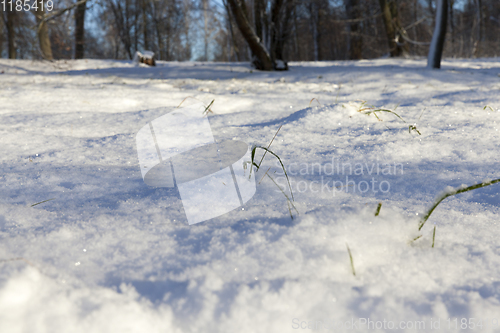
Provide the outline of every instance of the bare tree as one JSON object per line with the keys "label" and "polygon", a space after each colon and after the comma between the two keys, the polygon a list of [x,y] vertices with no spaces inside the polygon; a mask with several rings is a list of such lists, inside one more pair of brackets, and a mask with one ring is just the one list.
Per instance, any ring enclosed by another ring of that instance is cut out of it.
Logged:
{"label": "bare tree", "polygon": [[481,51],[481,43],[483,40],[484,31],[483,8],[483,4],[482,0],[475,0],[476,14],[476,18],[474,21],[477,30],[476,33],[476,40],[475,40],[472,52],[473,56],[476,57],[480,55]]}
{"label": "bare tree", "polygon": [[81,59],[84,57],[85,33],[84,23],[85,21],[86,3],[82,3],[76,7],[75,14],[75,59]]}
{"label": "bare tree", "polygon": [[290,0],[286,1],[275,1],[271,9],[271,35],[270,39],[271,59],[276,66],[276,61],[280,60],[283,61],[284,67],[279,69],[288,69],[285,59],[284,49],[286,41],[288,40],[291,34],[290,24],[293,10],[296,5],[295,0]]}
{"label": "bare tree", "polygon": [[313,50],[313,60],[318,62],[319,58],[319,43],[320,45],[319,36],[320,32],[319,31],[319,8],[317,1],[313,0],[309,0],[306,4],[309,16],[309,24],[312,36]]}
{"label": "bare tree", "polygon": [[0,20],[0,57],[1,57],[3,52],[4,34],[4,19],[3,12],[0,13],[0,15],[3,17]]}
{"label": "bare tree", "polygon": [[448,12],[448,0],[438,0],[436,14],[436,20],[435,28],[428,56],[428,68],[439,69],[441,66],[441,60],[443,52],[446,33],[447,22]]}
{"label": "bare tree", "polygon": [[[92,18],[87,8],[83,17],[84,2],[92,0],[61,0],[56,10],[36,11],[34,6],[30,13],[4,10],[1,14],[0,49],[11,58],[51,58],[79,58],[84,57],[130,59],[137,49],[152,50],[160,60],[192,60],[194,55],[200,59],[243,61],[254,60],[257,67],[275,69],[280,60],[337,60],[381,57],[389,51],[392,57],[410,54],[416,56],[428,56],[429,46],[435,26],[436,0],[383,0],[373,1],[351,0],[189,0],[95,0]],[[500,56],[500,0],[447,0],[451,42],[443,45],[442,56],[471,57]],[[84,21],[96,17],[97,29],[85,29]]]}
{"label": "bare tree", "polygon": [[274,69],[275,67],[268,52],[262,42],[253,29],[249,22],[247,7],[243,0],[227,0],[230,6],[236,22],[239,29],[249,46],[255,58],[253,62],[254,65],[257,69],[270,71]]}
{"label": "bare tree", "polygon": [[52,52],[48,26],[46,21],[44,20],[44,16],[46,11],[44,6],[46,2],[42,0],[36,0],[37,4],[37,8],[35,12],[35,16],[38,24],[38,28],[37,32],[40,50],[42,57],[47,60],[53,60],[53,56]]}
{"label": "bare tree", "polygon": [[392,57],[397,57],[405,55],[408,53],[408,48],[406,42],[399,36],[402,32],[402,28],[399,16],[398,5],[397,0],[379,0],[388,41],[389,45],[390,55]]}
{"label": "bare tree", "polygon": [[145,50],[149,50],[149,45],[148,26],[148,0],[142,0],[141,5],[142,3],[142,18],[143,40],[144,48]]}
{"label": "bare tree", "polygon": [[295,4],[295,0],[272,0],[268,8],[263,0],[255,0],[254,6],[254,28],[250,23],[250,18],[249,13],[243,0],[228,0],[235,21],[242,35],[246,41],[252,53],[253,58],[252,63],[257,69],[266,70],[284,70],[289,69],[284,58],[284,49],[286,41],[290,34],[289,24]]}
{"label": "bare tree", "polygon": [[125,51],[129,58],[129,59],[133,59],[132,48],[132,42],[131,29],[133,22],[132,12],[131,7],[131,0],[119,1],[112,0],[108,0],[107,2],[114,16],[114,21],[119,38],[123,44]]}
{"label": "bare tree", "polygon": [[7,6],[5,14],[2,11],[2,18],[4,22],[7,34],[8,48],[8,57],[11,59],[16,59],[17,55],[16,42],[15,36],[16,37],[15,29],[17,18],[17,14],[13,8],[10,11]]}
{"label": "bare tree", "polygon": [[357,60],[362,59],[363,41],[360,29],[361,12],[360,1],[358,0],[346,0],[345,3],[347,15],[350,23],[349,26],[349,35],[350,39],[349,52],[349,58],[353,60]]}
{"label": "bare tree", "polygon": [[223,0],[224,8],[225,8],[226,18],[227,29],[229,30],[229,34],[230,38],[228,48],[229,48],[229,52],[228,53],[229,57],[228,61],[231,61],[231,57],[234,55],[235,60],[239,62],[239,50],[234,31],[233,26],[233,21],[230,8],[226,0]]}

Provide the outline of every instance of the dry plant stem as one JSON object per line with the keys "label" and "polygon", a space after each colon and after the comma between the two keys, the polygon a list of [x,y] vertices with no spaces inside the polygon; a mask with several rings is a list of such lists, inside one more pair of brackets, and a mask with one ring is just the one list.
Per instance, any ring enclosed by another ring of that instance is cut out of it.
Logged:
{"label": "dry plant stem", "polygon": [[270,166],[264,175],[261,179],[258,184],[260,184],[264,178],[268,173],[268,171],[269,171],[271,167]]}
{"label": "dry plant stem", "polygon": [[28,260],[22,257],[14,257],[16,258],[12,258],[0,260],[0,263],[4,263],[16,261],[22,261],[31,266],[38,269],[35,265]]}
{"label": "dry plant stem", "polygon": [[[278,129],[268,146],[267,149],[269,149],[278,133],[283,125],[281,125]],[[266,150],[263,155],[260,162],[259,163],[259,167],[262,162],[266,154],[267,150]]]}
{"label": "dry plant stem", "polygon": [[[257,148],[262,149],[271,154],[277,158],[284,172],[291,194],[293,202],[294,200],[293,192],[292,190],[288,175],[284,166],[279,156],[267,148],[260,146],[255,146],[252,150],[251,160],[251,164],[256,167],[258,171],[262,162],[262,161],[258,164],[254,163],[255,157],[255,153]],[[251,167],[250,171],[250,173],[252,169]]]}
{"label": "dry plant stem", "polygon": [[267,175],[280,190],[285,197],[286,197],[287,201],[287,203],[290,215],[293,221],[293,216],[291,211],[290,206],[291,205],[297,213],[298,214],[299,214],[298,210],[296,208],[293,204],[289,197],[286,194],[279,186],[274,180],[272,177],[267,174]]}
{"label": "dry plant stem", "polygon": [[445,199],[450,196],[451,196],[469,191],[480,188],[484,187],[500,182],[500,179],[496,179],[488,182],[485,182],[477,184],[464,188],[455,188],[453,191],[447,192],[442,195],[435,201],[433,205],[422,218],[419,223],[419,227],[418,230],[420,231],[436,207]]}
{"label": "dry plant stem", "polygon": [[200,100],[192,96],[188,96],[182,100],[181,103],[175,108],[179,108],[184,102],[185,101],[189,98],[191,98],[201,102]]}
{"label": "dry plant stem", "polygon": [[432,248],[434,248],[435,242],[436,227],[435,225],[434,228],[433,233]]}
{"label": "dry plant stem", "polygon": [[416,237],[410,241],[410,243],[415,241],[421,238],[423,236],[421,235],[420,235]]}
{"label": "dry plant stem", "polygon": [[321,104],[317,98],[312,98],[309,104],[309,108],[310,107],[313,101],[316,100],[319,106],[320,105],[321,107]]}
{"label": "dry plant stem", "polygon": [[[367,112],[363,112],[368,115],[373,113],[377,118],[378,119],[380,120],[376,114],[376,112],[386,112],[391,113],[395,115],[405,123],[407,122],[403,119],[403,118],[393,111],[392,110],[382,109],[378,109],[371,111]],[[363,111],[362,109],[361,111]]]}
{"label": "dry plant stem", "polygon": [[412,130],[416,131],[420,136],[421,134],[421,133],[417,128],[417,127],[413,125],[409,125],[409,132],[410,134]]}
{"label": "dry plant stem", "polygon": [[214,102],[216,100],[212,100],[210,103],[205,109],[203,113],[203,115],[207,115],[208,113],[212,113],[213,115],[213,111],[210,108]]}
{"label": "dry plant stem", "polygon": [[351,252],[349,247],[347,243],[346,244],[346,245],[348,253],[350,260],[351,267],[353,275],[354,276],[356,276],[353,260]]}
{"label": "dry plant stem", "polygon": [[377,207],[375,214],[375,216],[378,216],[380,212],[382,205],[382,203],[380,202]]}
{"label": "dry plant stem", "polygon": [[40,204],[53,200],[55,200],[55,198],[50,198],[52,199],[48,199],[37,203],[31,205],[30,207],[33,207]]}

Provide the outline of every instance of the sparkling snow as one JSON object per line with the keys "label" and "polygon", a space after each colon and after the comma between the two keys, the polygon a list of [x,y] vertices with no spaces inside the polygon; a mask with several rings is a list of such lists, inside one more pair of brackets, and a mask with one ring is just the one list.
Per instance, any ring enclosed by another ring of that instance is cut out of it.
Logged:
{"label": "sparkling snow", "polygon": [[[152,69],[125,61],[88,60],[47,62],[0,59],[0,189],[0,332],[260,332],[330,331],[326,325],[356,322],[353,331],[367,331],[358,318],[408,324],[423,320],[428,333],[432,321],[439,320],[442,331],[460,331],[461,318],[482,320],[482,333],[500,330],[500,183],[447,198],[439,205],[419,234],[418,219],[443,190],[499,178],[500,59],[446,60],[439,71],[426,69],[425,60],[367,60],[356,62],[319,62],[291,63],[289,72],[258,72],[241,63],[158,62]],[[268,154],[257,176],[257,193],[244,206],[212,220],[188,226],[177,189],[148,187],[141,178],[134,138],[140,127],[175,108],[188,96],[213,106],[209,118],[213,134],[219,140],[237,140],[266,147],[282,124],[271,149],[280,156],[289,174],[297,211],[291,220],[286,198],[265,173],[286,190],[286,180],[274,157]],[[395,111],[406,123],[387,111],[366,115],[371,106]],[[346,242],[352,253],[356,276],[352,275]],[[435,248],[431,248],[434,225],[436,229]],[[379,216],[374,216],[379,201],[382,205]],[[422,135],[408,129],[413,124]]]}

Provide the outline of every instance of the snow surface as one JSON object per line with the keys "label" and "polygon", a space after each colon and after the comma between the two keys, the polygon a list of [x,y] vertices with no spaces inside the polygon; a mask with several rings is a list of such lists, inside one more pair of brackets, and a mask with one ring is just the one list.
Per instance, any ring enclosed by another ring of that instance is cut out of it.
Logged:
{"label": "snow surface", "polygon": [[[317,62],[291,63],[289,72],[257,72],[246,64],[157,62],[157,68],[136,67],[132,62],[95,60],[44,62],[0,59],[0,187],[0,328],[0,332],[273,332],[330,331],[322,323],[357,323],[353,331],[367,331],[358,318],[395,323],[425,321],[425,329],[394,329],[401,332],[433,331],[429,323],[440,319],[441,331],[459,331],[462,318],[482,319],[483,332],[500,332],[500,305],[499,184],[453,196],[441,202],[419,234],[417,221],[440,193],[447,188],[500,178],[498,149],[500,120],[500,59],[445,60],[440,71],[425,69],[425,59],[402,60],[384,59],[353,62]],[[252,145],[267,145],[282,124],[282,128],[271,146],[288,169],[298,213],[291,220],[285,197],[264,173],[271,175],[285,190],[285,178],[269,153],[257,175],[257,193],[243,207],[204,223],[188,226],[177,189],[148,187],[142,180],[135,144],[136,132],[150,121],[174,109],[189,95],[213,107],[208,117],[216,140],[240,140]],[[394,110],[407,124],[389,112],[367,115],[357,111],[369,105]],[[352,253],[356,276],[352,274],[346,242]],[[433,225],[436,229],[435,247],[431,249]],[[379,216],[373,216],[379,202],[383,202]],[[413,124],[422,135],[408,129]]]}

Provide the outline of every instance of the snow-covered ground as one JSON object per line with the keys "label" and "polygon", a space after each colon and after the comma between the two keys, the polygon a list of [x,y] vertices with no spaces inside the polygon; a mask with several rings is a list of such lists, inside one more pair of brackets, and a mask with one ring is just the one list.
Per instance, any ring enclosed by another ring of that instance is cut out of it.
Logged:
{"label": "snow-covered ground", "polygon": [[[500,332],[500,183],[451,197],[437,207],[420,233],[417,226],[420,217],[447,186],[473,185],[487,179],[500,178],[499,130],[500,126],[500,59],[448,60],[440,71],[425,70],[425,60],[398,60],[386,59],[351,62],[291,63],[290,72],[254,72],[245,64],[223,63],[160,63],[154,68],[137,67],[129,62],[92,60],[43,62],[0,60],[0,189],[0,332],[260,332],[346,331],[391,330],[403,332],[464,331]],[[136,150],[135,133],[150,121],[171,111],[189,95],[208,105],[214,99],[208,118],[216,140],[239,140],[252,145],[267,145],[282,125],[271,147],[281,158],[289,174],[297,211],[291,220],[286,198],[265,172],[286,190],[284,177],[274,158],[268,153],[256,177],[257,193],[242,207],[209,221],[188,225],[177,188],[152,188],[143,183]],[[369,105],[394,111],[407,122],[388,112],[367,115]],[[346,242],[350,248],[356,275],[353,275]],[[436,226],[435,247],[431,248],[433,227]],[[379,216],[374,217],[379,201],[382,205]]]}

